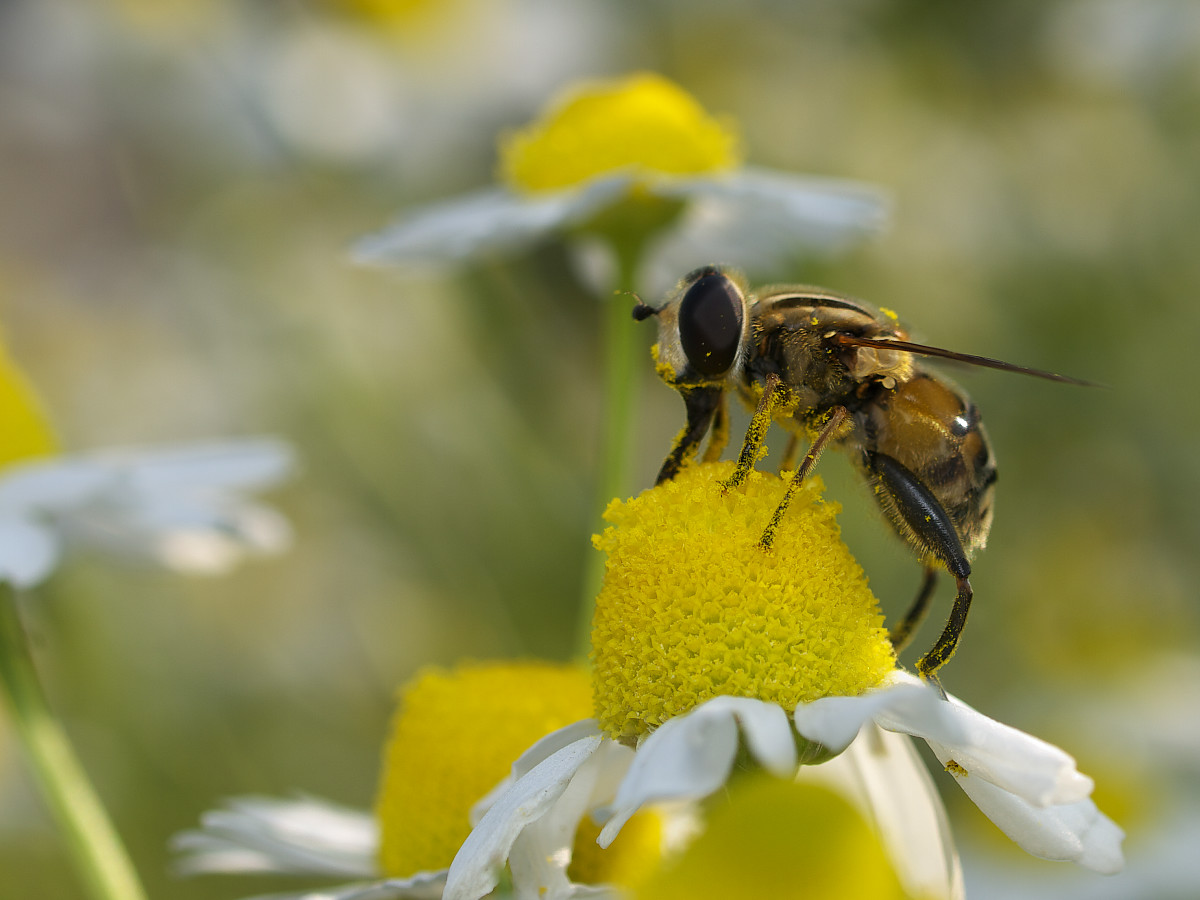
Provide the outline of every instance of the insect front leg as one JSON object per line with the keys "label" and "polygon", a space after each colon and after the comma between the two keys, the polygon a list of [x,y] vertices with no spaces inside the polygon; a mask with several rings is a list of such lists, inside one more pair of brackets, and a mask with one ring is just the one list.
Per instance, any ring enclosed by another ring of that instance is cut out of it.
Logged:
{"label": "insect front leg", "polygon": [[660,484],[674,478],[682,467],[697,455],[699,446],[713,422],[714,417],[723,405],[724,389],[718,387],[680,389],[686,408],[686,424],[676,438],[670,452],[661,467],[655,483]]}
{"label": "insect front leg", "polygon": [[936,673],[952,656],[965,626],[973,594],[969,579],[971,567],[954,523],[941,502],[917,476],[893,457],[877,452],[866,452],[865,465],[875,482],[882,506],[895,528],[921,551],[924,557],[939,560],[956,580],[957,593],[948,622],[933,648],[918,660],[916,666],[920,675],[941,689]]}
{"label": "insect front leg", "polygon": [[788,396],[789,390],[781,381],[777,374],[772,373],[766,377],[761,396],[746,433],[740,453],[733,473],[722,485],[723,490],[728,491],[741,486],[761,455],[764,438],[773,418],[774,407]]}

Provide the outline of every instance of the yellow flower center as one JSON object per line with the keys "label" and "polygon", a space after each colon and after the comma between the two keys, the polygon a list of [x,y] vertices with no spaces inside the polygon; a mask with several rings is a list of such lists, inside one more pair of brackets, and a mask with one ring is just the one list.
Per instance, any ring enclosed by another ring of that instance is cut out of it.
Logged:
{"label": "yellow flower center", "polygon": [[58,448],[56,439],[39,401],[22,373],[13,361],[0,348],[0,466],[26,459],[51,455],[57,452]]}
{"label": "yellow flower center", "polygon": [[[469,664],[450,670],[428,669],[403,688],[386,750],[376,811],[381,831],[379,862],[383,873],[394,878],[447,867],[470,831],[469,813],[473,805],[510,773],[512,763],[540,737],[591,715],[590,681],[586,670],[580,666],[531,661]],[[657,862],[661,845],[661,827],[655,814],[637,816],[606,851],[595,845],[596,831],[581,826],[570,871],[579,880],[622,883]]]}
{"label": "yellow flower center", "polygon": [[502,137],[500,147],[500,178],[511,187],[522,192],[557,190],[582,184],[593,178],[618,171],[631,171],[641,179],[662,175],[691,175],[729,170],[740,163],[739,140],[730,124],[710,117],[695,99],[673,82],[655,74],[641,73],[620,80],[577,85],[556,99],[541,118],[520,131]]}
{"label": "yellow flower center", "polygon": [[906,896],[873,828],[846,800],[824,787],[778,780],[762,774],[737,781],[709,812],[703,833],[680,854],[636,886],[635,900],[723,900],[734,897],[772,898],[776,900],[838,900],[842,898],[871,898],[875,900],[899,900]]}
{"label": "yellow flower center", "polygon": [[856,695],[878,684],[895,666],[895,657],[877,603],[857,562],[842,542],[836,519],[839,505],[820,501],[820,479],[814,478],[798,491],[769,551],[759,547],[760,538],[787,485],[777,476],[753,471],[744,486],[723,494],[720,481],[731,474],[732,462],[687,467],[679,476],[626,502],[614,501],[604,513],[611,526],[593,541],[607,556],[604,581],[596,606],[592,632],[593,698],[601,728],[616,739],[637,739],[668,720],[717,695],[746,696],[776,703],[786,709],[828,695]]}

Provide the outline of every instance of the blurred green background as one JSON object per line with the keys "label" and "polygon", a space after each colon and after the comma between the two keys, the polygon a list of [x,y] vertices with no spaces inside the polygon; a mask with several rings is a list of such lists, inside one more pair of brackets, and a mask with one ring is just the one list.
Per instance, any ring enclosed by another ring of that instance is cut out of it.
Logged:
{"label": "blurred green background", "polygon": [[[165,841],[224,795],[305,791],[353,805],[370,805],[393,689],[420,666],[471,657],[572,655],[579,576],[589,548],[599,409],[598,303],[561,244],[453,268],[386,272],[352,267],[345,248],[408,205],[454,195],[492,180],[497,131],[525,123],[554,91],[573,79],[655,69],[740,123],[750,161],[784,170],[862,179],[890,189],[895,203],[891,230],[848,255],[751,273],[752,281],[815,281],[898,310],[918,340],[1102,381],[1107,389],[1075,389],[987,371],[953,371],[982,409],[1001,465],[995,530],[976,566],[973,619],[944,684],[991,715],[1063,744],[1098,781],[1097,800],[1128,828],[1131,860],[1158,852],[1162,835],[1200,826],[1198,714],[1197,574],[1200,406],[1188,372],[1200,332],[1200,5],[1164,0],[979,4],[908,0],[592,3],[575,0],[454,0],[400,3],[8,0],[0,5],[0,318],[9,348],[38,385],[69,449],[272,432],[293,441],[304,463],[300,477],[273,497],[296,526],[292,552],[217,580],[196,580],[89,559],[75,560],[37,593],[31,624],[52,696],[154,897],[235,898],[296,883],[261,879],[174,879]],[[0,717],[0,897],[76,898],[79,889]],[[820,466],[831,496],[845,503],[844,530],[889,614],[906,607],[920,570],[885,527],[845,460],[827,456]],[[1024,865],[1035,879],[1076,879],[1050,863],[1028,862],[950,789],[971,887],[994,891],[987,860]],[[633,489],[647,487],[682,419],[682,403],[654,378],[647,354]],[[1077,874],[1087,896],[1192,896],[1186,859],[1172,889]],[[932,642],[940,621],[921,632],[913,652]]]}

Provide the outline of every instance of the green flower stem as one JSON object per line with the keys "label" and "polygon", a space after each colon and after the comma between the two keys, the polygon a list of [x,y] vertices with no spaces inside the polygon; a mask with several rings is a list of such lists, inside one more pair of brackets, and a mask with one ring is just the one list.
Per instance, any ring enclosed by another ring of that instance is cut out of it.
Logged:
{"label": "green flower stem", "polygon": [[63,730],[51,711],[37,674],[17,606],[17,596],[9,586],[0,587],[0,681],[11,708],[16,730],[22,741],[41,791],[62,833],[75,866],[92,900],[145,900],[145,894],[132,865],[100,801],[73,752]]}
{"label": "green flower stem", "polygon": [[[636,414],[640,371],[645,362],[637,355],[636,324],[632,317],[632,299],[621,294],[634,289],[641,256],[642,240],[613,240],[611,245],[618,260],[614,295],[604,299],[603,331],[604,412],[602,426],[601,448],[596,486],[594,531],[599,531],[604,525],[599,515],[614,497],[625,496],[628,491],[633,427]],[[578,646],[585,657],[590,649],[591,624],[595,598],[603,581],[604,555],[590,549],[585,563],[578,618]]]}

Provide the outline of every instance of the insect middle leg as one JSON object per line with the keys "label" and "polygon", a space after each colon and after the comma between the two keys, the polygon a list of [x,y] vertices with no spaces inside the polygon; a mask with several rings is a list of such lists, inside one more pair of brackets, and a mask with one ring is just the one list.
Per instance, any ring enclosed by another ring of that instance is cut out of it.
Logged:
{"label": "insect middle leg", "polygon": [[890,631],[889,638],[897,655],[906,647],[927,613],[930,601],[936,587],[938,572],[934,567],[928,565],[924,566],[924,578],[917,596],[904,618]]}
{"label": "insect middle leg", "polygon": [[733,473],[722,485],[724,492],[734,489],[742,485],[761,455],[764,438],[773,418],[774,406],[786,398],[789,392],[776,373],[766,377],[761,396],[746,433],[740,453]]}
{"label": "insect middle leg", "polygon": [[839,405],[833,409],[821,431],[810,447],[804,459],[791,477],[783,498],[773,514],[759,543],[764,549],[770,549],[781,520],[787,509],[795,492],[816,464],[829,441],[839,432],[848,415],[846,408]]}

